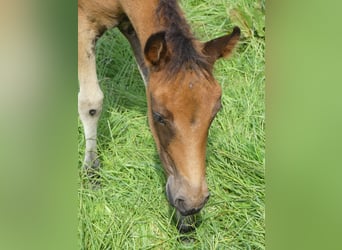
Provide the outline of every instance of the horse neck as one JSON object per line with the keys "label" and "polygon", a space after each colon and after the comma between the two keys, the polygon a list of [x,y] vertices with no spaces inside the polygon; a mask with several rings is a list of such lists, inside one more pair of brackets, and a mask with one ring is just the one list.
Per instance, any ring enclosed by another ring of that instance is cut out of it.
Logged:
{"label": "horse neck", "polygon": [[178,4],[177,0],[146,0],[142,1],[132,0],[122,0],[121,4],[122,8],[134,29],[136,37],[123,29],[121,30],[131,43],[139,67],[146,85],[147,82],[149,71],[146,66],[143,53],[147,40],[151,35],[164,30],[166,33],[165,37],[169,51],[172,55],[168,64],[168,70],[171,76],[172,75],[179,71],[185,65],[190,65],[200,66],[204,68],[209,68],[204,58],[200,53],[201,45],[192,35],[190,27],[186,21],[182,12]]}
{"label": "horse neck", "polygon": [[121,0],[121,5],[123,10],[128,17],[133,27],[139,38],[142,48],[146,43],[147,39],[153,34],[162,31],[167,31],[171,36],[175,34],[185,36],[191,40],[194,38],[191,31],[190,27],[186,21],[177,0],[145,0],[141,1],[133,0]]}

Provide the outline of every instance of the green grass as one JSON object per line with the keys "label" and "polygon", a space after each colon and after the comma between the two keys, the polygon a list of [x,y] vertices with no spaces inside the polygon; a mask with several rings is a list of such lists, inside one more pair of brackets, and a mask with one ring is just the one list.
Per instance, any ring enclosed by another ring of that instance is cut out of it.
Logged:
{"label": "green grass", "polygon": [[[181,3],[196,36],[205,41],[224,34],[231,31],[236,24],[242,28],[244,37],[231,59],[218,61],[215,66],[215,75],[223,90],[222,101],[223,107],[214,121],[210,130],[207,151],[207,180],[211,197],[201,213],[202,222],[197,230],[187,235],[189,240],[183,241],[171,218],[172,211],[165,197],[165,178],[152,136],[148,127],[146,112],[147,107],[144,86],[136,66],[128,43],[116,30],[108,32],[98,41],[97,48],[98,75],[102,89],[105,94],[104,109],[100,122],[98,141],[102,167],[100,173],[101,187],[95,190],[88,188],[86,177],[80,174],[79,201],[79,236],[81,249],[265,249],[265,184],[264,180],[265,162],[265,137],[264,133],[265,119],[264,95],[265,91],[264,60],[264,1],[240,0],[219,0],[215,1],[183,0]],[[80,173],[84,152],[84,143],[82,126],[79,121],[79,163]]]}

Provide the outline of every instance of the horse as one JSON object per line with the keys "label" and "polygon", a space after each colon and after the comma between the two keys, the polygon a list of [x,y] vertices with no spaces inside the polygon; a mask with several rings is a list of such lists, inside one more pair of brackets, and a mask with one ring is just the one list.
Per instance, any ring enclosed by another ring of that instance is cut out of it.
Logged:
{"label": "horse", "polygon": [[[78,0],[78,78],[79,82],[78,105],[78,113],[84,129],[85,144],[84,168],[88,170],[99,168],[99,161],[97,153],[97,124],[102,111],[103,95],[96,75],[95,46],[96,42],[106,30],[117,27],[127,39],[131,46],[141,75],[146,88],[146,93],[149,125],[167,178],[166,189],[166,196],[172,207],[176,208],[177,213],[181,219],[198,214],[209,199],[209,193],[206,181],[206,147],[209,127],[221,107],[221,87],[214,77],[212,72],[215,61],[220,58],[225,58],[229,56],[240,39],[240,29],[236,26],[231,33],[203,43],[195,38],[186,20],[177,0]],[[178,227],[180,231],[186,231],[190,229],[183,223]]]}

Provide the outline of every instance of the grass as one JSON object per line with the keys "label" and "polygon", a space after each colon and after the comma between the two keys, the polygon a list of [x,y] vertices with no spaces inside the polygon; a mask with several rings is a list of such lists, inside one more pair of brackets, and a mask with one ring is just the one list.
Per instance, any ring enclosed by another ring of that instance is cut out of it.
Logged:
{"label": "grass", "polygon": [[[201,225],[184,240],[177,230],[171,218],[173,211],[167,202],[164,189],[166,181],[153,139],[148,127],[146,112],[147,107],[144,87],[127,41],[115,30],[107,32],[97,43],[97,53],[98,77],[105,96],[103,113],[100,121],[98,141],[102,167],[100,173],[101,187],[97,189],[88,189],[86,177],[80,174],[79,201],[79,236],[81,249],[265,249],[265,190],[264,173],[265,169],[264,100],[265,87],[264,64],[264,1],[240,0],[219,0],[215,1],[183,0],[181,4],[196,36],[201,40],[205,41],[224,34],[237,25],[242,28],[244,37],[231,59],[218,61],[215,66],[215,76],[223,88],[222,108],[210,129],[207,152],[207,182],[212,196],[201,213]],[[79,121],[79,163],[80,173],[84,152],[84,143],[82,126]]]}

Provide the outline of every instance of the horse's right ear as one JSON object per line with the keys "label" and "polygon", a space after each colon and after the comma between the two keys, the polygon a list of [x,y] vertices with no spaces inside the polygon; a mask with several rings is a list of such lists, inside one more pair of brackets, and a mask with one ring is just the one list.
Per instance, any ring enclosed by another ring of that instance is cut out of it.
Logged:
{"label": "horse's right ear", "polygon": [[232,52],[234,48],[238,42],[241,34],[240,28],[238,27],[234,27],[233,31],[231,34],[220,37],[204,43],[203,52],[208,58],[208,61],[212,64],[214,64],[216,60],[223,57],[224,58],[228,57]]}
{"label": "horse's right ear", "polygon": [[165,32],[157,32],[159,33],[152,34],[148,39],[145,46],[144,51],[145,57],[148,62],[153,66],[157,66],[166,59],[167,51],[167,46],[165,38]]}

